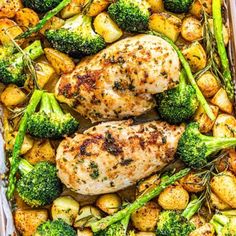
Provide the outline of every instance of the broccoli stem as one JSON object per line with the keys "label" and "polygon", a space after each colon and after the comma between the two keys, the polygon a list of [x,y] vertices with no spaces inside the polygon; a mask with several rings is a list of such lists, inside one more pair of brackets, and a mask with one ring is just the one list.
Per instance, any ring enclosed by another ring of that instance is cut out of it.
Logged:
{"label": "broccoli stem", "polygon": [[223,227],[229,223],[229,218],[226,216],[218,214],[215,214],[210,222],[213,226],[217,234],[217,235],[221,235]]}
{"label": "broccoli stem", "polygon": [[212,4],[213,18],[214,32],[217,45],[218,51],[220,57],[223,70],[223,78],[224,86],[230,100],[233,101],[234,99],[234,87],[231,74],[229,62],[226,49],[224,44],[223,31],[223,23],[221,9],[221,0],[213,0]]}
{"label": "broccoli stem", "polygon": [[48,94],[46,93],[45,92],[42,96],[40,107],[40,111],[42,111],[46,113],[46,114],[50,114],[52,111],[52,109]]}
{"label": "broccoli stem", "polygon": [[172,40],[165,36],[159,33],[152,31],[148,33],[150,33],[152,34],[160,37],[169,43],[172,47],[177,53],[179,58],[186,73],[188,77],[189,81],[194,89],[195,89],[196,95],[200,103],[204,109],[206,113],[211,120],[215,120],[215,116],[212,111],[212,110],[209,105],[199,88],[197,84],[191,71],[190,65],[189,64],[185,58],[182,53]]}
{"label": "broccoli stem", "polygon": [[182,70],[180,75],[179,82],[179,86],[178,87],[180,91],[183,91],[186,87],[187,83],[186,82],[186,78],[185,77],[186,75],[184,70]]}
{"label": "broccoli stem", "polygon": [[28,173],[33,170],[33,166],[27,161],[25,159],[21,159],[19,163],[19,168],[20,172],[24,175]]}
{"label": "broccoli stem", "polygon": [[55,94],[48,94],[48,96],[50,101],[51,107],[52,105],[53,112],[59,115],[64,115],[64,114],[54,95]]}
{"label": "broccoli stem", "polygon": [[202,204],[202,201],[198,199],[195,199],[191,201],[186,208],[182,213],[182,216],[186,218],[188,220],[190,220],[193,215],[199,210]]}
{"label": "broccoli stem", "polygon": [[19,39],[26,38],[32,34],[39,31],[41,29],[42,29],[47,22],[49,20],[54,16],[57,14],[72,1],[70,0],[62,0],[60,4],[59,4],[53,9],[46,13],[44,17],[39,21],[39,23],[34,26],[35,27],[30,28],[25,32],[16,37],[16,39]]}
{"label": "broccoli stem", "polygon": [[7,192],[7,196],[9,200],[12,198],[15,188],[16,180],[16,176],[15,176],[18,170],[19,164],[18,157],[19,159],[21,149],[24,139],[25,134],[27,129],[27,125],[28,119],[35,111],[37,106],[41,99],[43,93],[44,92],[39,90],[35,90],[31,98],[22,118],[20,122],[20,123],[17,135],[15,141],[12,154],[12,161],[10,165],[9,182]]}
{"label": "broccoli stem", "polygon": [[164,178],[159,185],[145,194],[136,199],[134,202],[118,212],[110,216],[108,216],[96,222],[91,223],[91,227],[93,232],[97,232],[101,230],[103,230],[112,224],[117,222],[126,217],[130,215],[144,205],[149,201],[159,195],[165,188],[174,183],[174,182],[188,174],[190,170],[191,169],[187,168],[180,171],[172,176],[168,178]]}

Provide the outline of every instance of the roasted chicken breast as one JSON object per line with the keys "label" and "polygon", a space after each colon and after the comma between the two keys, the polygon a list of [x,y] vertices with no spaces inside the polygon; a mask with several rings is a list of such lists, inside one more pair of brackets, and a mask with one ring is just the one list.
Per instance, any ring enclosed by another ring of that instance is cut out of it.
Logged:
{"label": "roasted chicken breast", "polygon": [[58,172],[58,176],[67,187],[78,193],[86,195],[93,195],[114,192],[132,185],[141,179],[148,176],[161,169],[173,160],[177,147],[178,142],[184,130],[184,126],[176,126],[170,125],[164,122],[154,121],[142,124],[133,125],[131,120],[126,121],[115,121],[100,124],[89,129],[82,134],[78,134],[73,138],[67,138],[61,142],[57,151],[56,160]]}
{"label": "roasted chicken breast", "polygon": [[155,103],[152,95],[159,93],[172,88],[178,84],[179,80],[180,62],[177,54],[171,46],[161,38],[153,35],[140,35],[124,39],[114,44],[92,57],[86,59],[79,63],[75,70],[71,74],[63,75],[57,84],[55,93],[59,101],[66,103],[77,111],[82,115],[88,118],[93,122],[122,118],[130,116],[137,116],[144,113],[154,107]]}

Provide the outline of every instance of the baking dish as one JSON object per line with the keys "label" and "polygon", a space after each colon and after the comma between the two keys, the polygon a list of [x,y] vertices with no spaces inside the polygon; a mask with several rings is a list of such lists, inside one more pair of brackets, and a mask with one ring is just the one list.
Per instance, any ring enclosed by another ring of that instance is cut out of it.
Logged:
{"label": "baking dish", "polygon": [[[1,135],[0,136],[0,175],[4,177],[0,179],[0,236],[14,235],[15,231],[13,220],[11,212],[11,208],[6,198],[5,193],[5,187],[4,174],[5,174],[7,170],[5,164],[4,145],[4,141]],[[229,56],[231,63],[234,80],[236,81],[235,69],[236,51],[236,2],[233,0],[226,0],[225,5],[227,10],[228,24],[230,25],[231,33],[231,38],[229,46]]]}

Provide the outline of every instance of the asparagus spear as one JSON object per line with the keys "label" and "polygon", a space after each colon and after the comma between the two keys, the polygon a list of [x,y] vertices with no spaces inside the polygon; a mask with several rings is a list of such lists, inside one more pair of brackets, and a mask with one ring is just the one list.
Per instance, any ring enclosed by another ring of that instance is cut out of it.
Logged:
{"label": "asparagus spear", "polygon": [[60,4],[50,11],[46,13],[44,17],[39,21],[39,23],[34,26],[35,27],[30,28],[25,32],[19,35],[16,39],[19,39],[26,38],[32,34],[39,31],[41,29],[42,29],[47,22],[49,20],[54,16],[57,14],[72,1],[70,0],[62,0]]}
{"label": "asparagus spear", "polygon": [[7,192],[7,196],[9,200],[12,198],[15,189],[16,177],[16,173],[18,169],[19,164],[18,159],[20,155],[20,151],[23,143],[25,134],[27,129],[27,123],[29,116],[31,116],[34,112],[35,111],[37,106],[41,99],[43,93],[44,92],[39,90],[35,90],[32,96],[21,120],[13,149],[10,168],[9,181]]}
{"label": "asparagus spear", "polygon": [[199,88],[195,80],[188,62],[187,61],[180,50],[175,44],[172,40],[165,36],[159,33],[153,31],[149,32],[152,34],[160,37],[169,43],[176,52],[177,53],[179,58],[186,73],[190,83],[195,90],[197,98],[204,109],[206,113],[211,120],[215,120],[215,116],[212,111],[212,110],[209,105]]}
{"label": "asparagus spear", "polygon": [[233,101],[234,99],[234,87],[231,74],[229,62],[226,49],[224,44],[223,31],[223,23],[221,9],[221,0],[213,0],[212,4],[213,18],[214,32],[218,50],[218,53],[220,57],[223,71],[223,78],[224,86],[230,100]]}
{"label": "asparagus spear", "polygon": [[130,215],[137,210],[143,206],[149,201],[157,196],[167,187],[172,184],[179,179],[183,177],[187,174],[189,173],[190,169],[186,168],[173,175],[172,176],[163,178],[160,184],[153,189],[146,193],[146,194],[142,195],[134,201],[134,202],[123,209],[112,215],[101,219],[101,220],[91,223],[91,227],[93,232],[97,232],[105,229],[109,226],[119,221],[129,215]]}

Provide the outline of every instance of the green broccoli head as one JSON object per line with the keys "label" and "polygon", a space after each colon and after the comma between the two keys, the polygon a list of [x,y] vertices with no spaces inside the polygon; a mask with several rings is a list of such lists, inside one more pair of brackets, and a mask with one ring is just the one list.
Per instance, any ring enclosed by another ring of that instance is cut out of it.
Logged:
{"label": "green broccoli head", "polygon": [[42,0],[44,1],[40,0],[23,0],[23,2],[24,6],[25,6],[34,10],[37,12],[42,13],[46,12],[52,9],[58,5],[61,1],[62,0]]}
{"label": "green broccoli head", "polygon": [[106,229],[102,231],[98,232],[93,235],[97,236],[126,236],[126,227],[125,229],[121,222],[119,222],[114,224],[113,224]]}
{"label": "green broccoli head", "polygon": [[60,195],[62,191],[62,187],[61,182],[57,176],[57,171],[55,166],[47,162],[38,162],[35,166],[31,166],[26,160],[22,159],[19,165],[19,169],[21,170],[22,176],[19,180],[17,184],[17,190],[22,200],[32,207],[37,207],[47,205],[49,204]]}
{"label": "green broccoli head", "polygon": [[163,0],[164,2],[164,8],[169,11],[175,13],[184,13],[188,12],[190,7],[194,0]]}
{"label": "green broccoli head", "polygon": [[148,23],[150,15],[150,6],[146,0],[119,0],[116,2],[111,4],[108,9],[108,12],[111,18],[124,30],[128,32],[137,32],[145,30],[148,28]]}
{"label": "green broccoli head", "polygon": [[62,137],[66,135],[69,135],[73,133],[77,130],[79,124],[75,118],[71,114],[67,113],[63,113],[60,107],[53,94],[48,93],[44,93],[42,97],[40,110],[29,117],[28,124],[27,123],[29,133],[33,136],[40,138],[50,138],[57,139]]}
{"label": "green broccoli head", "polygon": [[46,37],[53,47],[58,50],[68,54],[74,57],[80,57],[94,54],[103,49],[106,45],[104,40],[101,36],[94,32],[92,25],[92,18],[85,15],[80,14],[68,19],[67,19],[63,27],[55,30],[53,29],[46,31]]}
{"label": "green broccoli head", "polygon": [[159,221],[157,227],[157,235],[160,236],[188,236],[194,229],[195,231],[195,226],[186,219],[186,218],[174,211],[165,211],[160,214]]}
{"label": "green broccoli head", "polygon": [[157,95],[157,109],[159,114],[161,118],[171,124],[179,124],[183,122],[187,121],[193,116],[197,109],[199,105],[199,103],[196,95],[195,90],[191,85],[187,85],[184,78],[184,76],[181,72],[180,81],[180,83],[178,87],[164,92]]}
{"label": "green broccoli head", "polygon": [[35,236],[76,236],[76,232],[75,231],[71,226],[66,223],[61,219],[56,219],[58,220],[51,221],[47,221],[39,226],[36,231]]}
{"label": "green broccoli head", "polygon": [[27,66],[27,61],[25,57],[26,55],[32,60],[36,59],[37,58],[44,53],[41,44],[41,42],[37,40],[29,46],[24,49],[24,53],[20,52],[17,53],[4,58],[4,59],[0,61],[0,82],[4,83],[5,84],[15,84],[19,86],[23,86],[25,82],[26,78],[26,73],[25,75],[24,71]]}
{"label": "green broccoli head", "polygon": [[183,161],[189,166],[196,169],[201,168],[207,165],[210,156],[215,153],[223,149],[228,148],[235,146],[236,146],[236,138],[218,138],[204,135],[200,133],[198,123],[193,122],[195,123],[191,123],[187,126],[185,131],[181,137],[179,141],[177,150],[177,154],[180,158]]}

